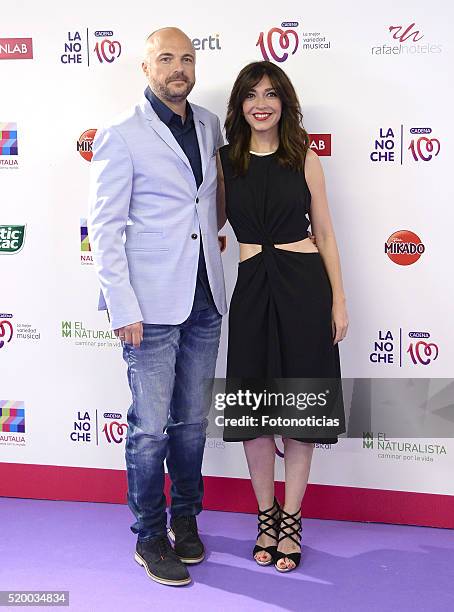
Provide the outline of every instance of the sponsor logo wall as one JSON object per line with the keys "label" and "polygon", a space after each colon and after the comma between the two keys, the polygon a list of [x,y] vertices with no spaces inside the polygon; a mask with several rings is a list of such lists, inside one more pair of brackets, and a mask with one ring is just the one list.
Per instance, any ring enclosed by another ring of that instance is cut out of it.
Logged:
{"label": "sponsor logo wall", "polygon": [[[230,14],[218,19],[201,4],[196,14],[188,15],[181,0],[170,9],[138,2],[136,9],[141,19],[131,20],[127,7],[112,8],[105,0],[97,4],[109,18],[102,24],[85,3],[72,24],[55,14],[50,0],[41,0],[31,7],[25,32],[20,7],[10,6],[8,23],[0,33],[0,76],[3,82],[0,133],[0,253],[2,288],[0,295],[0,398],[0,409],[0,462],[122,469],[130,398],[120,343],[110,329],[105,313],[97,311],[99,291],[87,228],[87,202],[92,143],[97,130],[139,101],[146,85],[140,68],[142,45],[149,32],[172,21],[188,32],[197,51],[197,83],[189,100],[208,107],[224,121],[228,97],[237,72],[250,60],[272,60],[289,74],[299,94],[311,148],[320,156],[326,177],[327,192],[341,256],[350,317],[350,332],[340,349],[344,377],[403,377],[449,379],[454,373],[453,280],[450,235],[454,222],[451,182],[452,155],[448,126],[454,101],[447,76],[452,67],[447,29],[440,24],[440,10],[421,10],[408,0],[400,4],[398,17],[391,15],[385,6],[375,6],[373,19],[331,0],[321,7],[283,2],[269,16],[234,0]],[[317,445],[311,478],[314,483],[450,494],[454,494],[452,439],[389,440],[386,431],[367,427],[362,438],[342,440],[338,445]],[[208,439],[204,467],[206,475],[246,478],[247,469],[241,446]],[[229,298],[236,280],[237,251],[231,227],[224,227],[228,247],[222,254]],[[227,320],[225,316],[216,376],[225,376]],[[279,474],[283,477],[282,442],[277,440],[276,451]],[[454,9],[443,4],[443,21],[448,23]],[[40,92],[35,103],[30,92]]]}

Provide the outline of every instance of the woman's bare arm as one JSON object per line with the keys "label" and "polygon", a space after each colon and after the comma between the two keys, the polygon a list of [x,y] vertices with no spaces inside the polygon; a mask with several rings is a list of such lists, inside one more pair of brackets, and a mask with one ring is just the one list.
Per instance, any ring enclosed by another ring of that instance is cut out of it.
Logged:
{"label": "woman's bare arm", "polygon": [[316,153],[309,149],[306,156],[305,167],[305,176],[311,195],[311,203],[310,216],[312,231],[315,236],[316,244],[325,265],[332,289],[333,295],[333,315],[337,342],[345,337],[348,325],[348,320],[345,303],[346,302],[342,278],[339,254],[328,204],[323,170],[319,159]]}

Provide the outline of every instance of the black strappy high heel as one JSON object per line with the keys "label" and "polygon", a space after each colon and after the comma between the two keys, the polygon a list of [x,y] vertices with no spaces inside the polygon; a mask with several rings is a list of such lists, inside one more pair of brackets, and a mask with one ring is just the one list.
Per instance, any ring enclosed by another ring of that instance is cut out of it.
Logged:
{"label": "black strappy high heel", "polygon": [[[263,533],[276,540],[279,534],[280,514],[281,509],[277,500],[274,497],[274,502],[272,507],[261,512],[259,508],[258,519],[258,533],[257,540]],[[264,547],[256,544],[253,550],[253,557],[257,564],[263,566],[267,566],[275,563],[276,559],[277,545]],[[267,552],[271,557],[269,561],[260,561],[254,557],[258,552]],[[269,531],[274,530],[275,534]]]}
{"label": "black strappy high heel", "polygon": [[[286,538],[290,539],[301,548],[301,532],[302,528],[301,523],[301,515],[297,519],[297,515],[302,511],[299,510],[292,515],[281,509],[281,519],[280,530],[282,534],[278,539],[278,544]],[[300,563],[301,556],[301,552],[286,553],[276,550],[275,568],[280,572],[287,572],[292,571],[297,568]],[[278,561],[285,558],[289,559],[296,565],[291,568],[286,567],[282,568],[278,566]]]}

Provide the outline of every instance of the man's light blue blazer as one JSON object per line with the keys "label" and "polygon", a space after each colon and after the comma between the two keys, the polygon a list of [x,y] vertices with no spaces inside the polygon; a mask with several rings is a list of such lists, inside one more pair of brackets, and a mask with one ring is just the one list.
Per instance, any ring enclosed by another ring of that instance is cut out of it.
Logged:
{"label": "man's light blue blazer", "polygon": [[223,269],[218,237],[216,201],[217,174],[216,165],[216,151],[223,143],[219,120],[216,115],[201,107],[191,104],[201,157],[203,180],[198,190],[189,161],[168,128],[159,118],[145,97],[134,109],[111,126],[98,131],[94,140],[90,177],[90,199],[88,229],[95,267],[102,288],[98,309],[108,309],[112,330],[139,321],[152,324],[178,324],[186,320],[192,309],[196,282],[200,243],[202,237],[208,278],[217,309],[222,316],[227,310]]}

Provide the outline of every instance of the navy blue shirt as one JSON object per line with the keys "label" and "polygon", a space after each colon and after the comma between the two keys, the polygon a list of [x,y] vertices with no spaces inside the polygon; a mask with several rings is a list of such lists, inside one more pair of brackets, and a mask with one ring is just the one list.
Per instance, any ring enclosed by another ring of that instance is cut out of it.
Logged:
{"label": "navy blue shirt", "polygon": [[[198,189],[204,178],[203,177],[200,151],[195,128],[192,109],[188,102],[186,104],[186,119],[184,123],[181,116],[175,113],[147,87],[145,94],[151,105],[161,121],[168,126],[175,139],[187,157],[192,169],[196,183]],[[212,305],[215,306],[208,279],[202,241],[202,237],[200,232],[200,245],[196,287],[195,290],[193,310],[196,311],[202,310]]]}

